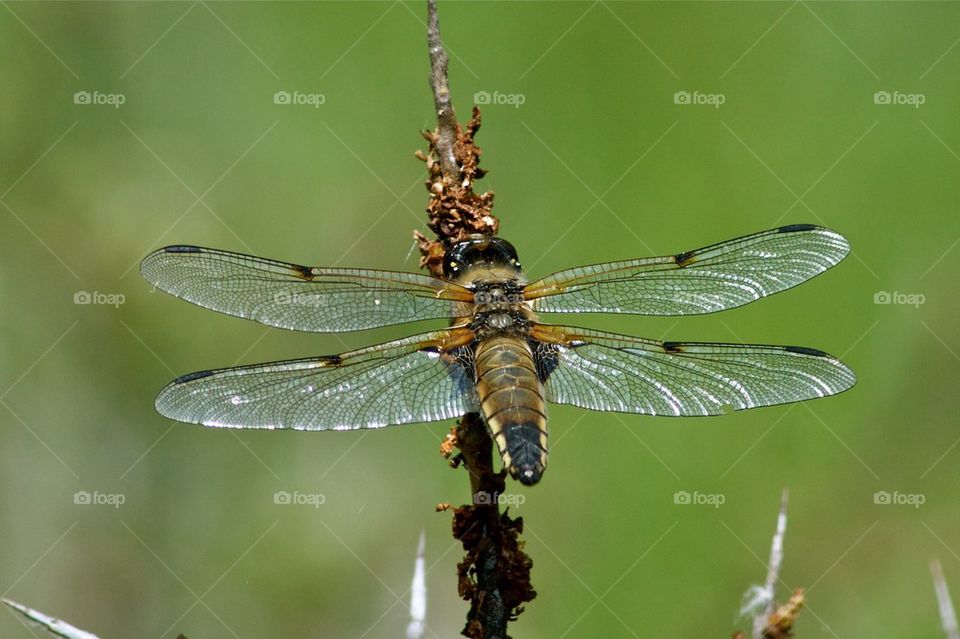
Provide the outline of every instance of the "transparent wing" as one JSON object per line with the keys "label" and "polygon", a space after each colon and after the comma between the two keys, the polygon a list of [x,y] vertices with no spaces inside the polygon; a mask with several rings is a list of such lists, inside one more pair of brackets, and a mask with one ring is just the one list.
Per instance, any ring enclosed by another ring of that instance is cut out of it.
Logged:
{"label": "transparent wing", "polygon": [[540,342],[535,353],[541,376],[545,378],[546,400],[594,410],[673,416],[702,416],[799,401],[837,394],[853,386],[856,380],[854,373],[839,360],[821,351],[802,347],[684,342],[662,342],[566,327],[540,326],[538,330],[554,343]]}
{"label": "transparent wing", "polygon": [[308,267],[230,252],[191,246],[169,246],[146,256],[141,265],[141,273],[145,279],[166,292],[212,310],[282,328],[313,332],[343,332],[384,326],[426,319],[450,318],[453,300],[468,301],[474,299],[467,289],[430,277],[409,273],[353,269],[333,269]]}
{"label": "transparent wing", "polygon": [[216,427],[315,430],[346,430],[449,419],[477,409],[472,356],[469,347],[451,347],[448,351],[444,345],[461,334],[456,328],[406,338],[335,356],[318,357],[192,373],[173,381],[156,398],[156,409],[167,418]]}
{"label": "transparent wing", "polygon": [[736,307],[797,285],[832,267],[849,253],[849,244],[842,236],[828,229],[811,225],[793,225],[778,228],[675,255],[600,264],[561,271],[525,286],[525,299],[534,300],[534,309],[544,312],[596,312],[653,315],[684,315],[709,313]]}

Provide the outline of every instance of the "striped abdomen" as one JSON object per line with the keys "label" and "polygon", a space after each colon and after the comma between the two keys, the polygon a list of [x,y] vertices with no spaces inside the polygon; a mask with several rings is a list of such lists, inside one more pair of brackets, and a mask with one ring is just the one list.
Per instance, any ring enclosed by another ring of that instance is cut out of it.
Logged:
{"label": "striped abdomen", "polygon": [[547,428],[542,385],[536,371],[530,348],[524,338],[499,336],[480,341],[476,349],[477,389],[485,421],[500,451],[504,464],[511,476],[528,485],[538,483],[545,468],[547,457]]}

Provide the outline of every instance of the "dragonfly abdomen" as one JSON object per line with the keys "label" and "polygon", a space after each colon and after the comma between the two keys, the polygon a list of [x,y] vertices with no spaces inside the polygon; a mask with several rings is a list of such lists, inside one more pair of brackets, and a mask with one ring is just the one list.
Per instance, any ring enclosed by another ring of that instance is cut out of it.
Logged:
{"label": "dragonfly abdomen", "polygon": [[524,484],[531,485],[539,481],[546,465],[547,457],[547,429],[543,388],[536,371],[530,347],[523,338],[508,336],[498,336],[481,341],[476,350],[477,388],[483,414],[491,435],[496,442],[505,466],[510,474]]}

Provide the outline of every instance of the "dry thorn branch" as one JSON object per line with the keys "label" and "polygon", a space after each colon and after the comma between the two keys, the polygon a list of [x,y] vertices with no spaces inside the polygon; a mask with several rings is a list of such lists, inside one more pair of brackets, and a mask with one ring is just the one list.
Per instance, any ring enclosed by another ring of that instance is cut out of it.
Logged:
{"label": "dry thorn branch", "polygon": [[956,613],[952,602],[944,575],[942,567],[938,559],[930,562],[930,569],[938,602],[942,628],[947,639],[960,639],[960,628],[958,624]]}
{"label": "dry thorn branch", "polygon": [[414,571],[410,591],[410,621],[407,627],[406,639],[422,639],[426,630],[425,622],[427,598],[425,560],[425,531],[422,530],[419,539]]}
{"label": "dry thorn branch", "polygon": [[776,530],[771,544],[770,559],[768,565],[768,572],[764,588],[764,594],[767,598],[767,602],[762,614],[758,615],[754,618],[754,639],[762,639],[765,629],[774,613],[774,606],[776,587],[778,581],[783,560],[784,552],[783,548],[787,522],[788,489],[784,489],[782,493],[781,504],[777,520]]}
{"label": "dry thorn branch", "polygon": [[[50,616],[8,599],[3,598],[1,602],[19,613],[31,624],[42,628],[54,636],[64,639],[99,639],[96,635],[75,627],[64,621]],[[24,624],[32,634],[34,634],[30,625]],[[178,639],[187,639],[181,635]]]}
{"label": "dry thorn branch", "polygon": [[[763,586],[752,586],[747,592],[740,612],[741,616],[752,616],[752,639],[786,639],[793,636],[793,626],[805,602],[804,588],[796,588],[787,602],[778,608],[775,608],[776,585],[780,580],[780,572],[784,556],[784,540],[787,524],[788,490],[784,489],[782,494],[776,529],[772,540],[766,580]],[[745,633],[738,631],[733,635],[735,639],[746,639]]]}

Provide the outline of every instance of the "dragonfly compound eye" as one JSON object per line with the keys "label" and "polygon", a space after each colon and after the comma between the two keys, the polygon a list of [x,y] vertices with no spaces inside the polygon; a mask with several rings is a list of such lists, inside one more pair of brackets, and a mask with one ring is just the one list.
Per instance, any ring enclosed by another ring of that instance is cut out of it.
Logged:
{"label": "dragonfly compound eye", "polygon": [[449,278],[458,276],[472,267],[487,267],[498,266],[516,269],[520,268],[515,248],[508,242],[501,238],[477,235],[456,244],[449,249],[445,255],[443,264],[445,276]]}

